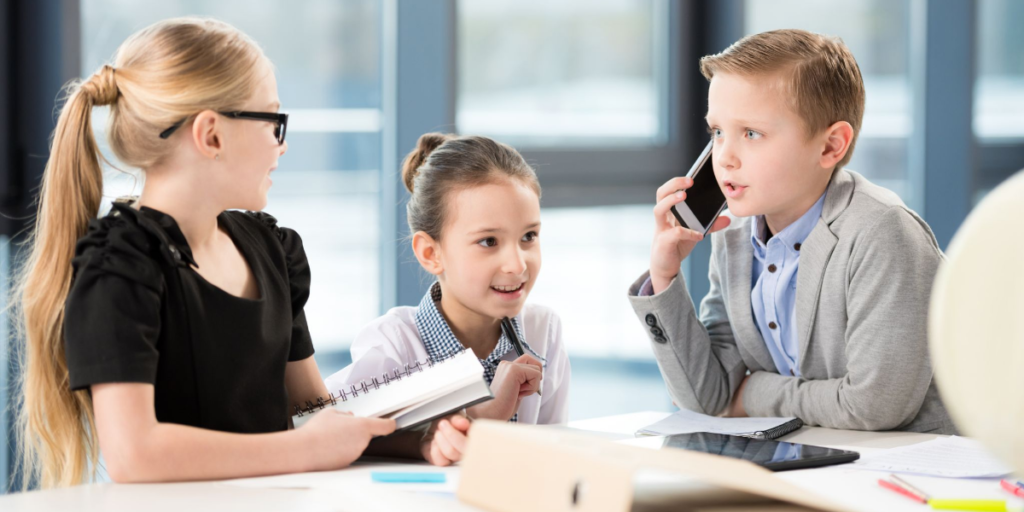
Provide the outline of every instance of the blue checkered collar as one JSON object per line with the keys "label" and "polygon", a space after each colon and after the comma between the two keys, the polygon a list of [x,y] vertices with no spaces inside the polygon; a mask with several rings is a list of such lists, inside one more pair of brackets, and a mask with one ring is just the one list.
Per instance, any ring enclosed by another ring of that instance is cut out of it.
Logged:
{"label": "blue checkered collar", "polygon": [[[441,299],[441,289],[439,283],[435,282],[424,296],[416,311],[415,320],[419,334],[429,356],[433,360],[440,360],[453,351],[462,349],[463,346],[456,337],[438,308],[437,304]],[[480,360],[485,369],[488,385],[493,378],[493,373],[501,359],[510,351],[514,350],[511,342],[503,333],[492,353],[485,358]],[[543,363],[547,363],[545,359],[532,349],[525,339],[520,315],[511,319],[515,330],[527,351]]]}

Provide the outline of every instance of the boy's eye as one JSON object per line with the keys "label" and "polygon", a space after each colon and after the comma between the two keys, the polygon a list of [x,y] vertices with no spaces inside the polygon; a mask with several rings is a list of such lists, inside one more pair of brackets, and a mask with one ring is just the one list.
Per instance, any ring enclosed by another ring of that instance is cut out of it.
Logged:
{"label": "boy's eye", "polygon": [[722,134],[721,130],[717,128],[711,128],[709,127],[707,131],[712,137],[713,138],[720,138]]}
{"label": "boy's eye", "polygon": [[536,240],[539,235],[537,232],[533,231],[527,233],[522,237],[521,241],[526,242],[531,242]]}
{"label": "boy's eye", "polygon": [[755,140],[756,140],[762,137],[762,134],[753,130],[748,129],[745,133],[748,139]]}
{"label": "boy's eye", "polygon": [[477,242],[477,244],[486,247],[493,247],[497,245],[497,239],[494,237],[487,237]]}

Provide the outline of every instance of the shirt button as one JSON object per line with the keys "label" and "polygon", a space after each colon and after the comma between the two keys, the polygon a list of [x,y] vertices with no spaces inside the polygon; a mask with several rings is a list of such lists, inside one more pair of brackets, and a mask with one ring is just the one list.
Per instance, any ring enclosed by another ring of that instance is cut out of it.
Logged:
{"label": "shirt button", "polygon": [[801,249],[801,245],[800,243],[796,243],[794,244],[794,248],[796,251],[800,251]]}
{"label": "shirt button", "polygon": [[777,323],[773,321],[768,323],[768,325],[770,329],[775,329],[779,326],[776,324]]}
{"label": "shirt button", "polygon": [[776,265],[772,264],[771,263],[768,267],[768,271],[772,273],[774,273],[777,269]]}
{"label": "shirt button", "polygon": [[655,316],[652,314],[647,314],[645,318],[646,323],[651,326],[653,326],[657,324]]}
{"label": "shirt button", "polygon": [[172,256],[175,260],[175,261],[179,261],[181,260],[181,256],[179,251],[175,246],[171,245],[170,247],[169,245],[169,250]]}

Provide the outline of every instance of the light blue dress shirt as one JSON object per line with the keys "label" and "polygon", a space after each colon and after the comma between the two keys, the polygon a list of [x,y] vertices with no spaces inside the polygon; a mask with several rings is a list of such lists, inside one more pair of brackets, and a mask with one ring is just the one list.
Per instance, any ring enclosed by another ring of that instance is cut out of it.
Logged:
{"label": "light blue dress shirt", "polygon": [[752,223],[751,242],[754,248],[751,301],[755,323],[780,374],[784,375],[799,376],[799,343],[797,330],[795,305],[800,246],[818,223],[822,211],[825,195],[823,194],[813,206],[795,222],[764,243],[767,227],[764,216],[757,216]]}

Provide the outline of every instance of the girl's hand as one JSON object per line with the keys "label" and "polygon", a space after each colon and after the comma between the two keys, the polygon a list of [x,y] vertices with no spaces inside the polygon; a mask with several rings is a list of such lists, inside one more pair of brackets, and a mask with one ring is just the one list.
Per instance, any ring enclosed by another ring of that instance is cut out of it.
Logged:
{"label": "girl's hand", "polygon": [[303,438],[302,452],[312,456],[313,470],[333,470],[346,467],[360,457],[373,437],[387,435],[395,431],[395,420],[389,419],[355,417],[351,414],[328,408],[319,412],[297,431]]}
{"label": "girl's hand", "polygon": [[420,446],[423,459],[436,466],[446,466],[461,460],[467,444],[467,434],[471,424],[470,420],[460,414],[456,414],[433,422],[430,429],[424,436]]}
{"label": "girl's hand", "polygon": [[511,362],[505,361],[500,362],[490,387],[495,399],[467,409],[471,418],[482,418],[500,420],[509,420],[518,410],[522,398],[536,393],[540,388],[542,376],[542,364],[535,358],[528,353]]}
{"label": "girl's hand", "polygon": [[[671,207],[683,202],[686,197],[686,190],[693,185],[692,179],[685,177],[679,177],[669,180],[657,190],[657,203],[654,209],[656,228],[651,253],[650,276],[654,293],[659,293],[667,287],[679,272],[682,261],[689,255],[696,243],[705,237],[700,233],[680,226],[671,212]],[[731,223],[729,217],[719,217],[713,225],[709,233],[723,229]]]}

